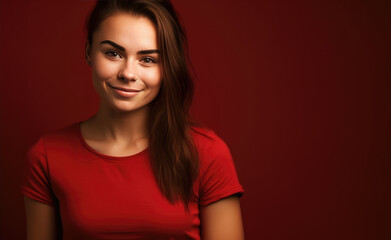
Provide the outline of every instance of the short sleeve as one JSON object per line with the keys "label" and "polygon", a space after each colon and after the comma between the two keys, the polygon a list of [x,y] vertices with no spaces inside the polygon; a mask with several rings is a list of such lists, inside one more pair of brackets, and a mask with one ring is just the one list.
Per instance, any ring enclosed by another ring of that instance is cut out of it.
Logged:
{"label": "short sleeve", "polygon": [[24,169],[22,178],[21,189],[21,193],[26,196],[33,199],[48,205],[54,206],[55,197],[51,188],[49,176],[47,157],[45,148],[42,136],[34,145],[30,147],[30,148],[25,156]]}
{"label": "short sleeve", "polygon": [[234,163],[230,151],[227,146],[220,138],[214,140],[213,146],[208,150],[209,154],[203,156],[208,159],[200,169],[201,182],[200,185],[200,195],[199,202],[200,206],[205,206],[221,199],[235,194],[240,197],[244,194],[244,190],[238,179]]}

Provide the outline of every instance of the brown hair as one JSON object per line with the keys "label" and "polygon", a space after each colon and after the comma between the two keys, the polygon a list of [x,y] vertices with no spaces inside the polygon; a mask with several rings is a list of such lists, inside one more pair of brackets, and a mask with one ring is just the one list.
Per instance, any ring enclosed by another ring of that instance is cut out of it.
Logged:
{"label": "brown hair", "polygon": [[172,203],[182,199],[186,210],[190,201],[194,200],[193,185],[197,175],[199,167],[197,152],[190,133],[189,109],[193,95],[193,83],[188,69],[187,46],[186,37],[173,7],[169,0],[98,0],[86,23],[87,38],[85,43],[92,46],[92,36],[106,18],[118,12],[125,12],[131,14],[145,16],[154,23],[157,33],[159,53],[162,71],[162,86],[157,96],[151,103],[151,111],[148,123],[149,131],[149,149],[151,156],[151,165],[158,185],[163,195]]}

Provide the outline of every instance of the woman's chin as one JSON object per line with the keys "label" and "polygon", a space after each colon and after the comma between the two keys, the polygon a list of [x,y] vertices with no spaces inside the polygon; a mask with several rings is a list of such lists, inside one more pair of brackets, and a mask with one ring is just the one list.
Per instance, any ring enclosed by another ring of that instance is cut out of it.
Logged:
{"label": "woman's chin", "polygon": [[113,112],[125,113],[138,112],[142,111],[142,110],[147,108],[147,106],[140,106],[133,103],[119,102],[114,102],[111,106]]}

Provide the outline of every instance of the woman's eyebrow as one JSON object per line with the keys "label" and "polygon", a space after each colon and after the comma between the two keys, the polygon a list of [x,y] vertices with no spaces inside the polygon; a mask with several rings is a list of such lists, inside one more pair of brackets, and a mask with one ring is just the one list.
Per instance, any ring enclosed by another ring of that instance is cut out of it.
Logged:
{"label": "woman's eyebrow", "polygon": [[[108,40],[103,40],[105,41],[100,42],[100,44],[108,44],[120,50],[121,51],[125,52],[125,48],[117,44],[112,41]],[[136,53],[138,54],[142,54],[140,55],[147,54],[159,53],[160,51],[156,49],[152,49],[150,50],[141,50]]]}
{"label": "woman's eyebrow", "polygon": [[140,55],[147,54],[159,53],[160,51],[156,49],[152,49],[150,50],[142,50],[137,52],[137,54],[142,54]]}
{"label": "woman's eyebrow", "polygon": [[102,44],[108,44],[124,52],[125,50],[125,48],[109,40],[105,40],[99,43]]}

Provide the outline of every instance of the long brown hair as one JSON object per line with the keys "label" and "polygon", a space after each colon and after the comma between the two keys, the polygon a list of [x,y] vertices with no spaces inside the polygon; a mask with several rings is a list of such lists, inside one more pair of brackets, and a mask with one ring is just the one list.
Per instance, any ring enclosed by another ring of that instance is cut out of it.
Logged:
{"label": "long brown hair", "polygon": [[163,195],[172,203],[182,199],[186,210],[188,210],[188,203],[194,200],[193,185],[197,175],[199,167],[197,152],[190,133],[189,109],[193,95],[193,82],[188,70],[187,43],[185,34],[172,5],[169,0],[98,0],[86,23],[86,31],[87,35],[86,44],[92,45],[93,34],[105,19],[118,12],[123,12],[146,17],[154,23],[157,33],[158,47],[160,51],[160,59],[162,71],[162,84],[158,95],[151,104],[151,109],[148,123],[149,131],[149,149],[151,156],[151,165],[158,185]]}

